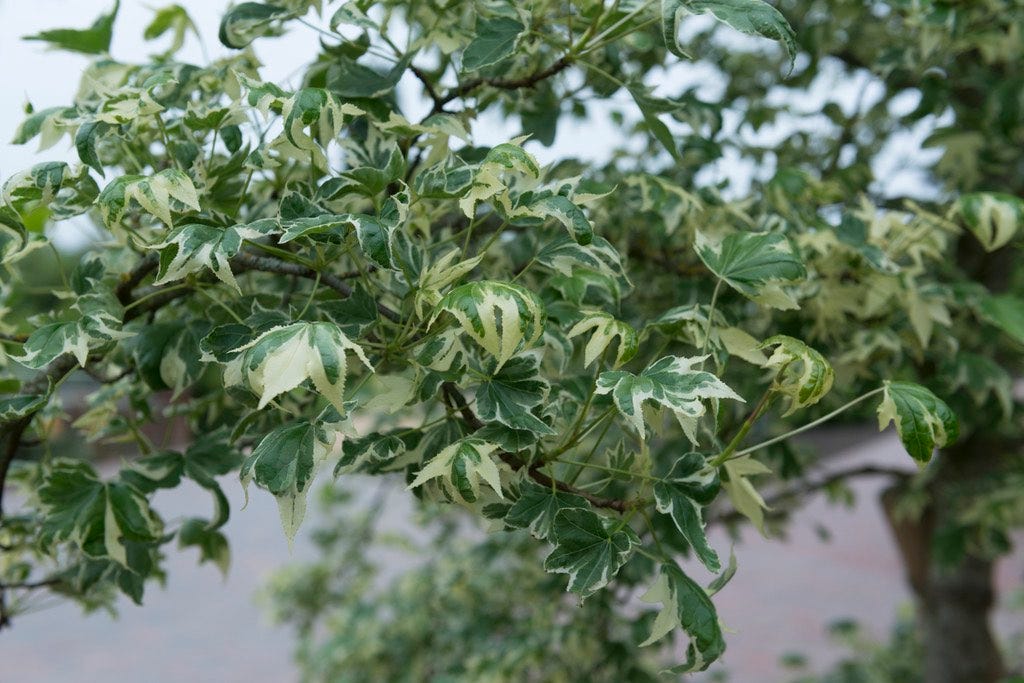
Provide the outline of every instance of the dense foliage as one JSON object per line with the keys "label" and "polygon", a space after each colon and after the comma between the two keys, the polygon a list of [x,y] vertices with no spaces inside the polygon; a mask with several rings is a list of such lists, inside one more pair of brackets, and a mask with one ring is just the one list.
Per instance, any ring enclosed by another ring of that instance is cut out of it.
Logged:
{"label": "dense foliage", "polygon": [[[891,424],[923,473],[910,482],[911,500],[927,498],[933,451],[973,435],[1013,440],[1023,433],[1010,377],[1021,372],[1024,314],[1019,256],[1024,221],[1021,92],[1024,14],[1014,3],[784,2],[778,10],[761,0],[348,2],[326,8],[317,0],[233,5],[218,33],[229,53],[202,66],[179,62],[174,54],[196,28],[180,6],[158,10],[146,37],[170,37],[170,49],[142,63],[122,63],[108,54],[117,5],[88,29],[47,31],[32,38],[93,56],[71,105],[29,112],[15,141],[73,142],[78,160],[41,163],[5,182],[0,218],[4,300],[19,301],[28,256],[47,246],[52,221],[89,219],[104,227],[106,238],[74,265],[42,316],[5,316],[0,480],[21,490],[1,519],[0,622],[6,622],[32,592],[46,588],[94,607],[120,590],[138,602],[174,541],[227,568],[227,503],[217,477],[232,473],[277,497],[287,538],[298,532],[317,470],[397,477],[421,500],[458,504],[495,533],[457,562],[438,557],[395,590],[363,597],[323,587],[339,599],[334,619],[366,619],[366,629],[331,644],[372,677],[389,675],[369,652],[397,620],[418,639],[424,594],[458,585],[446,610],[480,609],[436,632],[437,648],[452,648],[461,629],[475,631],[465,650],[430,662],[412,644],[407,658],[439,676],[571,678],[575,661],[603,662],[610,681],[659,669],[636,645],[658,644],[674,673],[706,669],[727,645],[711,599],[735,569],[704,535],[708,519],[769,523],[757,476],[802,477],[809,463],[785,445],[787,437],[834,417],[875,410],[882,429]],[[945,521],[954,550],[1001,552],[1024,515],[1020,451]],[[66,416],[58,388],[79,369],[98,382],[73,427],[91,441],[129,440],[138,454],[112,475],[48,447]],[[907,198],[889,193],[876,161],[922,124],[942,155],[917,170],[944,183]],[[293,85],[265,82],[252,42],[289,29],[320,40],[319,54]],[[565,158],[541,165],[534,153],[607,114],[623,132],[604,165]],[[185,478],[211,491],[213,512],[168,525],[149,504],[154,493]],[[531,613],[537,628],[524,631],[472,573],[479,557],[501,565],[484,576],[552,599]],[[855,105],[804,109],[829,69],[857,71]],[[691,58],[722,82],[712,98],[672,82]],[[145,427],[173,419],[188,423],[189,443],[160,442]],[[521,128],[501,144],[478,146],[473,140],[499,120]],[[360,559],[338,581],[366,582]],[[512,632],[475,632],[494,620],[512,624]],[[688,644],[673,659],[670,632]]]}

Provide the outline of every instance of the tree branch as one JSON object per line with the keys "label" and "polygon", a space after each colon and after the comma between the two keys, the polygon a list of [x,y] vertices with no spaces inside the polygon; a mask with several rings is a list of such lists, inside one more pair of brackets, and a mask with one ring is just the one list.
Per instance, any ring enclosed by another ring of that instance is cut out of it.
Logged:
{"label": "tree branch", "polygon": [[559,73],[569,67],[572,63],[571,58],[567,55],[541,70],[536,71],[523,77],[511,79],[491,78],[474,78],[463,83],[452,90],[442,97],[435,99],[435,103],[432,113],[439,113],[443,111],[444,106],[456,99],[462,98],[480,87],[486,85],[494,88],[506,90],[513,90],[532,87],[544,80]]}

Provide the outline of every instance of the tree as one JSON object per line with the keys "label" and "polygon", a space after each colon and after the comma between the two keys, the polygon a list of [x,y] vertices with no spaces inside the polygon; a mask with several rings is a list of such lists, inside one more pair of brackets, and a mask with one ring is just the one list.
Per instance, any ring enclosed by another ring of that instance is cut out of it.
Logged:
{"label": "tree", "polygon": [[[65,308],[2,330],[11,370],[3,381],[0,480],[22,489],[18,512],[3,514],[0,623],[8,623],[27,592],[49,589],[93,607],[118,590],[141,602],[146,581],[160,575],[161,549],[175,540],[226,568],[228,509],[217,477],[233,472],[278,498],[285,535],[296,535],[317,469],[401,478],[422,501],[452,503],[501,531],[479,553],[509,558],[495,581],[521,580],[533,595],[567,588],[600,622],[559,647],[605,639],[632,676],[654,669],[636,645],[654,645],[650,658],[678,673],[706,669],[727,645],[711,599],[736,569],[705,538],[706,523],[750,521],[764,533],[780,523],[782,504],[853,476],[895,473],[861,469],[815,480],[815,463],[786,446],[788,437],[831,419],[876,413],[882,429],[892,423],[921,474],[899,479],[889,498],[911,577],[922,598],[928,680],[995,680],[1003,669],[986,624],[991,563],[1024,517],[1020,414],[1010,378],[1021,373],[1024,305],[1020,254],[1024,168],[1019,157],[1022,10],[1009,1],[980,4],[730,1],[404,3],[290,1],[236,4],[224,15],[218,38],[232,53],[200,67],[174,56],[195,26],[179,6],[158,10],[146,37],[171,36],[169,50],[137,65],[107,55],[117,5],[88,28],[47,31],[31,38],[95,56],[70,106],[29,112],[15,140],[73,141],[79,161],[42,163],[6,181],[0,213],[5,298],[19,297],[26,255],[47,244],[46,224],[84,215],[104,226],[110,238],[63,275]],[[47,448],[61,414],[58,388],[80,369],[99,384],[75,426],[88,439],[130,439],[139,455],[112,477]],[[251,42],[288,29],[319,37],[321,51],[294,88],[263,81]],[[533,153],[571,125],[581,130],[603,107],[624,132],[607,165],[565,158],[542,166]],[[894,197],[878,175],[879,161],[916,125],[942,156],[921,162],[917,195]],[[168,526],[150,505],[152,494],[189,478],[212,492],[214,513]],[[670,76],[693,59],[722,78],[718,93],[673,90]],[[856,105],[804,108],[830,72],[854,84]],[[490,147],[475,146],[472,133],[489,113],[519,124],[523,135]],[[143,428],[166,414],[186,419],[193,436],[187,444],[154,443]],[[536,660],[491,661],[481,653],[445,652],[475,676]],[[643,591],[656,608],[633,620],[629,598]],[[718,576],[708,588],[694,580],[697,565]],[[687,643],[683,657],[672,655],[672,631]]]}

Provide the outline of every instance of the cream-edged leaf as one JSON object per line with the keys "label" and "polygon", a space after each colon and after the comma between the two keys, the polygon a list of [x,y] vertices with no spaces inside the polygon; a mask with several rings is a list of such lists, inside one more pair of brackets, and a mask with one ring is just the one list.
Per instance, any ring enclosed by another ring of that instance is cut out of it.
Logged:
{"label": "cream-edged leaf", "polygon": [[630,557],[641,541],[631,527],[620,524],[618,520],[600,517],[591,510],[579,508],[562,508],[555,515],[551,530],[555,546],[544,562],[545,570],[552,573],[563,573],[569,576],[568,590],[586,598],[606,586]]}
{"label": "cream-edged leaf", "polygon": [[278,395],[294,389],[308,379],[320,394],[327,398],[338,411],[344,414],[344,391],[347,365],[346,352],[351,351],[372,371],[372,367],[361,347],[346,336],[337,325],[327,322],[299,322],[269,330],[247,344],[233,350],[241,353],[238,357],[240,375],[234,379],[244,379],[260,398],[259,409],[263,408]]}
{"label": "cream-edged leaf", "polygon": [[930,459],[934,450],[955,442],[959,435],[959,422],[948,405],[925,387],[909,382],[888,382],[884,384],[883,399],[877,409],[879,429],[883,431],[892,421],[896,426],[897,432],[905,449],[917,461],[923,463]]}
{"label": "cream-edged leaf", "polygon": [[479,281],[465,284],[452,290],[440,300],[431,319],[431,325],[443,311],[450,313],[462,327],[463,331],[486,351],[497,359],[499,368],[521,349],[535,344],[543,334],[546,315],[543,303],[534,293],[518,285],[497,281]]}
{"label": "cream-edged leaf", "polygon": [[959,199],[955,209],[963,219],[967,226],[982,244],[987,251],[993,251],[1007,244],[1019,233],[1024,225],[1024,200],[1015,196],[1003,193],[980,192],[964,194]]}
{"label": "cream-edged leaf", "polygon": [[717,242],[697,231],[695,248],[698,255],[707,267],[728,285],[754,301],[777,309],[796,309],[798,305],[791,295],[783,289],[783,285],[793,283],[806,277],[806,269],[794,250],[793,246],[785,236],[774,233],[734,232]]}
{"label": "cream-edged leaf", "polygon": [[499,497],[503,498],[500,479],[500,473],[492,455],[498,449],[498,445],[473,437],[466,437],[446,447],[421,468],[414,480],[409,484],[408,489],[419,487],[431,480],[440,478],[450,492],[454,492],[467,503],[473,503],[480,497],[480,480],[491,487]]}
{"label": "cream-edged leaf", "polygon": [[611,393],[618,410],[644,439],[646,434],[642,406],[648,400],[672,410],[690,441],[696,443],[695,420],[706,414],[705,400],[722,398],[743,401],[741,397],[712,373],[692,369],[704,360],[707,356],[689,357],[666,356],[656,361],[638,375],[624,371],[611,371],[603,373],[598,377],[596,392],[601,395]]}
{"label": "cream-edged leaf", "polygon": [[316,425],[306,422],[282,426],[267,434],[243,463],[240,470],[240,478],[245,488],[252,481],[275,496],[278,503],[283,530],[290,544],[304,517],[307,493],[319,466],[331,449],[327,433]]}
{"label": "cream-edged leaf", "polygon": [[151,176],[129,175],[118,177],[105,187],[96,199],[103,221],[108,227],[112,227],[121,220],[133,199],[144,210],[159,219],[169,227],[173,226],[172,212],[199,211],[200,207],[197,191],[191,179],[180,170],[170,168],[158,172]]}
{"label": "cream-edged leaf", "polygon": [[830,364],[819,352],[797,339],[784,335],[776,335],[764,341],[761,348],[776,348],[764,365],[777,372],[775,390],[790,399],[784,418],[799,409],[815,404],[829,392],[834,382],[835,374]]}
{"label": "cream-edged leaf", "polygon": [[615,318],[609,314],[599,311],[585,312],[584,317],[569,330],[568,335],[569,339],[590,331],[591,336],[585,347],[584,354],[584,365],[588,366],[598,358],[605,351],[615,338],[619,339],[615,357],[614,367],[618,367],[635,356],[639,346],[637,333],[633,327],[626,323]]}
{"label": "cream-edged leaf", "polygon": [[663,605],[652,626],[651,634],[640,646],[646,646],[658,641],[677,627],[681,627],[690,639],[686,661],[670,670],[674,674],[702,671],[722,655],[726,647],[716,610],[707,592],[674,564],[662,564],[660,573],[655,583],[640,599],[646,602],[659,603]]}

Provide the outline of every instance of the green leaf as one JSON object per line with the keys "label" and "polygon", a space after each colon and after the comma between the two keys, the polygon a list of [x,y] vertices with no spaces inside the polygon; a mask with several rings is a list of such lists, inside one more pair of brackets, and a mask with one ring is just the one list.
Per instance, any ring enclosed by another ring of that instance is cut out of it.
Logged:
{"label": "green leaf", "polygon": [[270,329],[252,341],[233,350],[242,353],[229,363],[225,381],[230,385],[246,381],[256,394],[260,395],[259,409],[263,408],[278,395],[290,391],[309,379],[319,393],[329,400],[340,413],[344,414],[344,391],[347,365],[345,351],[351,351],[372,371],[372,367],[361,347],[346,336],[336,324],[327,322],[299,322]]}
{"label": "green leaf", "polygon": [[959,424],[955,415],[946,404],[925,387],[912,383],[887,381],[884,386],[883,399],[877,410],[880,431],[886,428],[890,422],[894,422],[900,439],[908,453],[917,461],[923,463],[930,459],[934,450],[955,442],[959,435]]}
{"label": "green leaf", "polygon": [[709,544],[704,529],[702,507],[712,502],[719,492],[720,482],[716,470],[706,470],[704,457],[697,453],[688,453],[678,460],[665,478],[653,485],[657,512],[670,515],[676,527],[708,570],[716,573],[722,569],[718,555]]}
{"label": "green leaf", "polygon": [[707,267],[728,285],[754,301],[778,309],[798,309],[796,301],[782,289],[781,284],[794,282],[806,278],[806,271],[788,239],[782,235],[773,233],[731,233],[718,243],[713,242],[704,234],[697,232],[695,247],[698,255]]}
{"label": "green leaf", "polygon": [[240,477],[244,488],[252,481],[275,496],[277,500],[283,530],[290,544],[303,520],[306,508],[306,497],[319,465],[327,457],[330,447],[326,433],[314,424],[303,422],[279,427],[265,436],[241,466]]}
{"label": "green leaf", "polygon": [[475,36],[463,53],[463,71],[475,71],[497,63],[513,54],[521,34],[526,30],[526,26],[516,19],[508,17],[497,17],[490,19],[478,20]]}
{"label": "green leaf", "polygon": [[520,496],[504,516],[505,523],[514,528],[527,528],[535,538],[543,540],[551,537],[555,519],[559,511],[572,508],[590,510],[589,502],[580,496],[537,484],[527,479],[520,487]]}
{"label": "green leaf", "polygon": [[288,8],[268,3],[244,2],[229,8],[222,18],[218,34],[220,42],[227,47],[235,49],[244,48],[257,38],[274,33],[277,27],[275,23],[295,15]]}
{"label": "green leaf", "polygon": [[405,70],[406,65],[404,61],[400,61],[389,72],[381,72],[342,55],[335,56],[327,71],[326,85],[329,90],[341,98],[378,98],[386,95],[395,89]]}
{"label": "green leaf", "polygon": [[1024,344],[1024,300],[1010,294],[992,295],[984,297],[980,304],[980,310],[985,317],[1001,330],[1019,343]]}
{"label": "green leaf", "polygon": [[48,396],[44,395],[20,395],[9,398],[0,399],[0,423],[11,422],[31,414],[45,406],[47,402]]}
{"label": "green leaf", "polygon": [[762,342],[759,348],[777,347],[764,366],[773,369],[777,372],[775,391],[789,398],[788,408],[782,417],[788,416],[799,409],[815,404],[829,392],[833,384],[835,376],[834,370],[828,362],[819,352],[797,339],[784,335],[776,335]]}
{"label": "green leaf", "polygon": [[499,369],[481,381],[476,394],[477,416],[486,422],[496,421],[516,430],[526,430],[539,435],[550,435],[556,432],[532,413],[532,409],[543,402],[548,393],[549,386],[539,373],[540,360],[535,354],[524,354],[512,358]]}
{"label": "green leaf", "polygon": [[442,312],[448,312],[454,317],[468,336],[497,359],[498,369],[522,348],[531,346],[539,340],[543,333],[546,315],[543,303],[534,293],[518,285],[497,281],[479,281],[463,285],[452,290],[439,301],[431,320],[431,326]]}
{"label": "green leaf", "polygon": [[100,15],[88,29],[51,29],[29,36],[25,36],[23,40],[43,41],[49,43],[51,47],[62,50],[90,54],[103,54],[109,52],[112,35],[113,24],[119,9],[120,0],[115,0],[113,7],[109,13]]}
{"label": "green leaf", "polygon": [[727,460],[723,466],[725,476],[722,480],[722,485],[736,510],[752,522],[762,535],[766,535],[764,524],[764,510],[768,509],[762,497],[750,482],[749,477],[764,474],[770,474],[771,470],[748,455]]}
{"label": "green leaf", "polygon": [[649,645],[659,640],[677,627],[681,627],[690,639],[685,663],[671,669],[672,673],[678,674],[705,670],[722,655],[725,649],[725,643],[715,607],[706,591],[674,564],[663,564],[658,580],[641,599],[647,602],[659,602],[664,605],[655,620],[649,637],[641,646]]}
{"label": "green leaf", "polygon": [[963,194],[958,200],[956,210],[972,232],[989,252],[996,250],[1010,242],[1020,231],[1024,221],[1024,200],[1009,194],[984,192]]}
{"label": "green leaf", "polygon": [[576,593],[585,598],[605,587],[629,559],[640,540],[631,527],[622,525],[617,519],[602,518],[588,509],[574,508],[558,509],[549,536],[553,536],[555,546],[544,562],[545,570],[552,573],[563,573],[569,575],[568,591]]}
{"label": "green leaf", "polygon": [[614,367],[618,367],[636,355],[639,345],[637,333],[630,325],[615,318],[609,314],[599,311],[585,312],[584,317],[569,330],[568,337],[572,338],[590,331],[591,336],[585,347],[584,358],[584,366],[588,366],[599,358],[617,336],[619,340],[615,358]]}
{"label": "green leaf", "polygon": [[207,562],[212,562],[218,567],[222,575],[226,578],[230,567],[230,548],[226,537],[218,530],[208,528],[204,520],[196,518],[191,518],[186,520],[178,530],[179,548],[196,547],[200,552],[200,564]]}
{"label": "green leaf", "polygon": [[666,125],[659,117],[659,110],[653,103],[653,99],[650,94],[650,89],[642,85],[632,84],[627,87],[643,118],[644,122],[654,137],[677,162],[682,162],[682,158],[676,141],[672,133]]}
{"label": "green leaf", "polygon": [[756,35],[781,42],[789,55],[791,67],[798,52],[795,33],[783,15],[776,9],[762,0],[662,0],[662,12],[663,32],[668,48],[679,56],[686,57],[678,45],[676,38],[678,25],[683,15],[690,13],[699,14],[710,12],[717,19],[733,28],[749,35]]}
{"label": "green leaf", "polygon": [[650,400],[672,411],[691,442],[696,442],[696,422],[706,411],[703,400],[725,398],[742,401],[741,397],[713,374],[692,368],[705,360],[706,356],[684,358],[675,356],[666,356],[656,361],[638,375],[624,371],[613,371],[602,373],[598,378],[596,392],[601,395],[611,393],[617,408],[644,439],[646,434],[642,407],[644,402]]}
{"label": "green leaf", "polygon": [[178,4],[172,4],[167,6],[154,10],[154,17],[144,30],[143,36],[145,40],[152,41],[170,32],[172,36],[171,44],[165,54],[170,55],[178,51],[184,43],[186,34],[191,31],[198,39],[199,35],[198,30],[185,8]]}
{"label": "green leaf", "polygon": [[151,176],[129,175],[118,177],[103,189],[96,201],[105,224],[110,228],[119,222],[126,212],[131,200],[135,200],[145,211],[158,218],[169,227],[173,227],[172,212],[199,211],[200,207],[197,191],[190,178],[180,170],[169,168],[158,172]]}
{"label": "green leaf", "polygon": [[500,473],[491,455],[498,450],[498,446],[474,437],[467,437],[447,446],[421,468],[417,475],[407,488],[411,489],[421,486],[431,480],[440,478],[445,486],[444,491],[449,495],[453,492],[470,504],[474,502],[480,497],[480,480],[486,482],[500,498],[504,498],[501,487]]}

